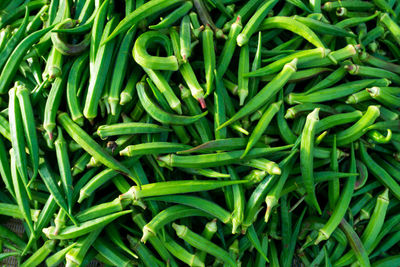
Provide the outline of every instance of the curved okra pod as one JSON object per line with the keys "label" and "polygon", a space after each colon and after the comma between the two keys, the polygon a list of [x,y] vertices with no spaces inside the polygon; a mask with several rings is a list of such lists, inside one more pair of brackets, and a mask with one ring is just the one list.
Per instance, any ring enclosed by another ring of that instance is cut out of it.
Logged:
{"label": "curved okra pod", "polygon": [[[315,245],[319,244],[322,240],[327,240],[339,225],[345,214],[347,206],[349,207],[353,192],[356,181],[356,176],[350,176],[347,180],[340,197],[332,213],[327,222],[319,231],[317,239],[315,241]],[[354,148],[353,142],[351,146],[351,151],[350,172],[356,172],[356,164]]]}
{"label": "curved okra pod", "polygon": [[163,45],[168,54],[172,53],[171,42],[167,36],[157,31],[149,31],[140,35],[136,40],[133,49],[132,53],[133,57],[138,64],[143,67],[148,69],[155,70],[169,70],[174,71],[178,70],[178,61],[175,55],[171,55],[167,57],[153,56],[147,52],[147,48],[150,44],[159,43]]}
{"label": "curved okra pod", "polygon": [[249,140],[246,146],[246,148],[244,152],[240,158],[244,158],[252,148],[259,140],[262,135],[265,131],[275,115],[279,110],[282,103],[282,101],[280,101],[270,105],[266,111],[264,113],[257,124],[249,138]]}
{"label": "curved okra pod", "polygon": [[317,47],[324,48],[325,46],[315,33],[308,27],[304,24],[290,17],[278,16],[268,18],[263,21],[258,30],[265,30],[279,28],[288,30],[303,37],[305,39]]}
{"label": "curved okra pod", "polygon": [[152,218],[153,219],[142,228],[143,234],[142,239],[141,237],[141,242],[145,243],[149,235],[154,235],[165,225],[169,223],[182,218],[195,216],[196,217],[200,216],[202,217],[207,216],[211,216],[209,214],[199,209],[186,206],[182,205],[175,205],[169,207],[162,211]]}
{"label": "curved okra pod", "polygon": [[110,125],[103,125],[99,126],[97,130],[97,134],[100,138],[105,139],[110,136],[129,135],[138,134],[153,133],[157,133],[168,132],[172,130],[168,128],[163,126],[148,123],[132,122],[121,122],[123,123],[118,123]]}
{"label": "curved okra pod", "polygon": [[77,125],[72,121],[66,113],[60,113],[58,116],[58,120],[61,125],[66,132],[70,135],[72,139],[80,145],[87,153],[91,155],[100,162],[106,166],[119,172],[127,176],[135,181],[139,185],[141,184],[126,167],[117,161],[110,155],[83,130]]}
{"label": "curved okra pod", "polygon": [[158,24],[154,25],[150,25],[149,28],[153,30],[157,30],[164,29],[170,27],[177,21],[187,14],[192,8],[194,4],[190,1],[185,1],[181,6],[173,11],[159,22]]}
{"label": "curved okra pod", "polygon": [[144,82],[139,82],[137,85],[138,96],[143,107],[150,116],[154,119],[164,124],[168,124],[185,125],[191,124],[208,114],[207,110],[201,114],[193,116],[183,116],[171,114],[166,112],[160,108],[150,99],[145,90],[145,86]]}
{"label": "curved okra pod", "polygon": [[25,148],[24,128],[21,113],[20,106],[16,94],[17,88],[10,88],[9,95],[9,103],[8,107],[9,115],[9,125],[11,140],[13,151],[14,162],[20,176],[22,183],[26,189],[29,199],[31,198],[31,194],[30,190],[28,186],[28,177],[27,162]]}
{"label": "curved okra pod", "polygon": [[[51,35],[51,40],[53,44],[53,45],[61,54],[69,56],[74,56],[78,55],[82,53],[88,48],[90,43],[91,37],[90,33],[85,35],[83,40],[80,42],[76,44],[72,44],[68,43],[62,39],[61,34],[57,32],[52,32]],[[72,28],[76,25],[76,21],[73,20],[69,18],[60,23],[55,26],[54,30],[60,29],[61,28]]]}
{"label": "curved okra pod", "polygon": [[264,104],[271,98],[277,94],[278,92],[286,83],[292,75],[292,74],[296,72],[296,68],[298,60],[295,58],[289,63],[285,65],[280,73],[270,82],[263,88],[236,113],[227,121],[218,127],[217,130],[229,125],[247,115],[251,114],[259,108]]}
{"label": "curved okra pod", "polygon": [[57,239],[64,240],[79,237],[92,232],[100,228],[102,228],[116,219],[122,216],[133,212],[131,210],[118,212],[95,219],[81,223],[79,226],[68,226],[63,229],[57,234],[54,233],[55,228],[53,226],[43,229],[43,233],[50,239]]}
{"label": "curved okra pod", "polygon": [[35,179],[37,174],[39,162],[39,148],[37,136],[33,110],[30,98],[28,89],[24,86],[18,86],[16,90],[16,94],[18,98],[20,110],[22,117],[22,121],[24,126],[24,130],[27,143],[29,150],[32,166],[33,174],[31,179]]}
{"label": "curved okra pod", "polygon": [[68,209],[69,213],[71,213],[73,202],[72,196],[73,190],[72,180],[72,176],[69,158],[68,157],[68,153],[67,144],[62,134],[62,131],[60,127],[58,127],[58,133],[57,138],[55,142],[55,146],[58,165],[61,178],[62,184],[67,201]]}
{"label": "curved okra pod", "polygon": [[[378,106],[369,106],[367,110],[363,116],[354,124],[350,127],[337,133],[337,145],[340,146],[346,145],[354,141],[355,141],[363,135],[365,134],[365,133],[364,129],[373,124],[375,120],[379,117],[380,113],[379,108]],[[329,136],[324,140],[327,142],[331,142],[332,138]]]}
{"label": "curved okra pod", "polygon": [[247,44],[251,37],[257,30],[257,29],[262,22],[262,21],[266,16],[278,2],[277,0],[272,0],[274,1],[269,1],[265,2],[260,6],[258,8],[254,14],[249,20],[245,26],[240,34],[236,38],[238,46],[240,47],[246,44]]}
{"label": "curved okra pod", "polygon": [[363,116],[362,112],[358,110],[355,111],[346,113],[335,114],[321,119],[317,125],[316,133],[318,134],[324,131],[335,127],[336,126],[353,122],[359,119]]}
{"label": "curved okra pod", "polygon": [[231,220],[231,214],[226,210],[217,204],[213,202],[199,197],[186,195],[167,195],[163,196],[151,197],[145,199],[151,201],[159,201],[164,201],[169,203],[173,203],[185,205],[198,209],[202,210],[213,216],[218,219],[225,224],[229,223]]}
{"label": "curved okra pod", "polygon": [[260,157],[267,156],[293,147],[291,144],[286,146],[266,148],[255,148],[250,151],[244,158],[240,158],[245,150],[238,150],[234,151],[217,153],[209,154],[205,154],[189,156],[180,156],[173,154],[168,155],[159,157],[158,160],[164,163],[168,166],[172,167],[195,168],[203,168],[223,166],[229,164],[243,162],[250,159]]}
{"label": "curved okra pod", "polygon": [[367,152],[366,148],[365,148],[364,144],[360,143],[360,151],[361,159],[365,164],[370,172],[377,178],[377,180],[388,188],[389,188],[391,193],[398,199],[400,199],[400,186],[387,172],[387,171],[377,164],[371,157]]}
{"label": "curved okra pod", "polygon": [[397,108],[399,107],[398,101],[400,100],[400,97],[394,94],[392,94],[386,90],[381,90],[385,88],[381,88],[379,87],[375,86],[371,88],[367,88],[366,90],[372,98],[377,100],[379,102],[386,106],[386,107]]}
{"label": "curved okra pod", "polygon": [[227,264],[234,267],[236,264],[229,254],[229,253],[205,238],[195,233],[190,230],[186,226],[180,225],[173,223],[172,227],[174,228],[178,236],[188,243],[194,247],[198,249],[206,252],[209,254],[221,259]]}
{"label": "curved okra pod", "polygon": [[107,43],[113,39],[118,35],[123,32],[127,31],[130,27],[137,24],[142,20],[152,15],[161,11],[166,11],[176,6],[180,3],[185,2],[182,0],[152,0],[147,2],[140,6],[128,15],[117,25],[113,31],[102,43],[103,44]]}
{"label": "curved okra pod", "polygon": [[303,180],[304,184],[307,194],[306,198],[308,198],[311,202],[320,215],[321,214],[321,210],[317,201],[315,193],[314,175],[313,162],[314,162],[313,158],[314,142],[315,136],[316,126],[319,120],[319,109],[317,108],[308,115],[301,137],[300,154],[300,163]]}

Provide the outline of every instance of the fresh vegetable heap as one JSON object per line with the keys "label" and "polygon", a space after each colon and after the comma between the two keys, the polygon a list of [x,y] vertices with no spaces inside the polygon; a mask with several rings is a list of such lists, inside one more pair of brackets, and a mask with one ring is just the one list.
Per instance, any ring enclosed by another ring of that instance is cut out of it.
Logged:
{"label": "fresh vegetable heap", "polygon": [[[108,266],[310,266],[400,266],[400,3],[395,0],[358,1],[278,0],[15,0],[0,2],[0,172],[2,180],[0,191],[0,258],[3,262],[13,258],[22,266],[48,265],[85,266],[94,259]],[[20,236],[5,226],[14,217],[23,222],[24,232]]]}

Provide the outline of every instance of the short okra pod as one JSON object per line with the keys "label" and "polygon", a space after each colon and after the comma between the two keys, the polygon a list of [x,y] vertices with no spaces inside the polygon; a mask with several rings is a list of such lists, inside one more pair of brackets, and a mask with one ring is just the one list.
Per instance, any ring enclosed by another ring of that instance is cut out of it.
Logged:
{"label": "short okra pod", "polygon": [[175,115],[167,112],[163,110],[154,103],[149,97],[146,92],[145,85],[142,81],[137,84],[137,88],[140,101],[143,107],[148,113],[151,117],[158,121],[162,123],[167,124],[185,125],[193,123],[206,115],[207,111],[201,114],[193,116],[185,116]]}
{"label": "short okra pod", "polygon": [[162,211],[152,218],[153,219],[142,228],[143,234],[142,239],[141,237],[141,242],[145,243],[149,235],[156,235],[159,230],[165,225],[178,219],[188,217],[209,216],[209,214],[199,209],[186,206],[182,205],[175,205],[169,207]]}
{"label": "short okra pod", "polygon": [[239,99],[239,104],[242,106],[249,93],[249,79],[248,77],[244,77],[243,74],[249,72],[250,65],[249,60],[250,57],[249,52],[249,45],[245,45],[241,47],[240,52],[239,60],[238,75],[238,90],[237,88]]}
{"label": "short okra pod", "polygon": [[313,154],[316,126],[319,120],[319,109],[317,108],[307,116],[306,124],[303,129],[301,140],[300,151],[300,160],[301,170],[306,191],[307,191],[307,197],[311,202],[317,210],[319,214],[321,214],[321,210],[317,201],[315,193],[315,188],[313,170]]}
{"label": "short okra pod", "polygon": [[140,183],[126,167],[117,161],[110,155],[97,143],[82,129],[72,121],[66,113],[60,113],[58,116],[58,120],[61,125],[66,132],[79,144],[83,147],[86,152],[94,157],[102,163],[108,167],[117,171],[118,171],[134,180],[134,181],[140,185]]}
{"label": "short okra pod", "polygon": [[235,261],[231,257],[228,252],[227,252],[210,241],[188,229],[188,227],[182,225],[178,225],[173,223],[172,227],[174,228],[178,236],[187,242],[194,247],[207,252],[207,253],[212,255],[223,260],[227,264],[231,266],[236,266]]}
{"label": "short okra pod", "polygon": [[266,16],[278,2],[279,1],[273,0],[275,1],[268,1],[263,3],[249,20],[245,26],[240,34],[236,38],[238,46],[242,46],[246,44],[247,44],[251,37],[256,31],[259,26],[262,22],[262,21]]}
{"label": "short okra pod", "polygon": [[54,240],[47,240],[43,245],[43,246],[36,250],[34,254],[30,256],[27,260],[23,262],[20,266],[26,267],[31,266],[36,266],[43,262],[50,253],[54,250],[56,245],[56,241]]}
{"label": "short okra pod", "polygon": [[189,16],[184,16],[182,20],[181,21],[180,30],[180,34],[179,38],[180,42],[180,54],[183,61],[183,62],[187,62],[187,61],[191,54],[191,37],[190,20]]}
{"label": "short okra pod", "polygon": [[400,76],[397,74],[390,71],[378,68],[366,66],[362,66],[353,64],[349,65],[345,65],[346,70],[351,74],[354,75],[377,78],[385,78],[390,80],[399,85],[400,81]]}

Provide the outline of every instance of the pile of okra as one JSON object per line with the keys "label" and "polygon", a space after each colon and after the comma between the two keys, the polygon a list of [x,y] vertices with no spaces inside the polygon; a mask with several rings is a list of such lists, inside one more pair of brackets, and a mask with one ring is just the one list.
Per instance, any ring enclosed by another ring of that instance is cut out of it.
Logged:
{"label": "pile of okra", "polygon": [[[400,266],[400,2],[395,0],[358,1],[286,0],[5,0],[0,2],[0,257],[3,264],[12,260],[20,266],[84,266],[95,263],[101,266],[241,266],[245,267],[278,266]],[[21,234],[12,231],[11,224],[20,224],[24,230]]]}

